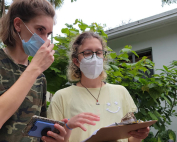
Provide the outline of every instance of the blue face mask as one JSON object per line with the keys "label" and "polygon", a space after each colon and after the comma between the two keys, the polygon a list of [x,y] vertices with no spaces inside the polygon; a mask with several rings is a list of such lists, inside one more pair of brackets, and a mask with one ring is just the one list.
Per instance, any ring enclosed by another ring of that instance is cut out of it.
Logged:
{"label": "blue face mask", "polygon": [[25,24],[24,24],[28,30],[28,31],[32,33],[32,37],[28,40],[30,41],[25,42],[25,41],[21,39],[19,32],[18,34],[19,36],[22,41],[22,45],[24,50],[27,55],[34,57],[36,53],[39,49],[45,42],[42,38],[35,33],[33,34],[28,28]]}

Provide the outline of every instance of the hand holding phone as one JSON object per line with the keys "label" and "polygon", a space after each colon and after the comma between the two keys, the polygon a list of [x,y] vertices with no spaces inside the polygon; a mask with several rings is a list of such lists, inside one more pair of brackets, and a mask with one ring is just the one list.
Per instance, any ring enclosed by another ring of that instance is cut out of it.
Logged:
{"label": "hand holding phone", "polygon": [[45,122],[37,120],[34,124],[30,131],[29,130],[28,135],[33,137],[37,137],[41,138],[43,136],[47,136],[47,132],[50,131],[52,131],[58,134],[61,133],[56,129],[54,127],[54,123]]}
{"label": "hand holding phone", "polygon": [[55,125],[56,123],[62,126],[66,125],[65,124],[65,123],[61,121],[57,121],[42,117],[36,116],[37,115],[33,116],[31,120],[27,125],[23,131],[24,132],[22,132],[24,136],[28,136],[41,138],[43,136],[47,136],[47,132],[50,131],[54,132],[55,133],[60,134],[59,130],[54,127],[54,123]]}

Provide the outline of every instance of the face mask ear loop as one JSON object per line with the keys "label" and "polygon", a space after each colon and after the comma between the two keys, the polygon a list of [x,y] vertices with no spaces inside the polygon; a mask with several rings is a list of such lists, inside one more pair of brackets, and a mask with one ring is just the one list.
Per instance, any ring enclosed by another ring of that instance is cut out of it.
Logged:
{"label": "face mask ear loop", "polygon": [[79,63],[82,64],[78,59],[79,58],[76,58]]}
{"label": "face mask ear loop", "polygon": [[26,25],[23,21],[22,21],[27,29],[29,30],[32,35],[33,35],[33,34]]}
{"label": "face mask ear loop", "polygon": [[19,33],[18,32],[16,33],[20,36],[19,37],[21,40],[22,42],[22,39]]}

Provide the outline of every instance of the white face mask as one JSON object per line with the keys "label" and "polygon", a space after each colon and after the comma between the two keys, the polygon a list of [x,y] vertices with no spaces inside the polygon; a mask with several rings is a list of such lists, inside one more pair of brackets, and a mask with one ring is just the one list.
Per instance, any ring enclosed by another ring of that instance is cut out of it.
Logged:
{"label": "white face mask", "polygon": [[97,58],[95,54],[94,55],[92,59],[87,59],[83,58],[80,63],[80,69],[86,77],[90,79],[94,79],[96,78],[102,73],[103,69],[103,59],[100,58],[100,59]]}

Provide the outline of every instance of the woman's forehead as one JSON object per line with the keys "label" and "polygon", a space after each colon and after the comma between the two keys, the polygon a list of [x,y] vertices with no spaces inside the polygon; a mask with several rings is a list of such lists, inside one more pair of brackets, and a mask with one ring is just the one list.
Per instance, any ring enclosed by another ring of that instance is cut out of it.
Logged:
{"label": "woman's forehead", "polygon": [[100,50],[98,49],[102,49],[102,45],[100,41],[101,40],[99,40],[96,38],[89,38],[85,39],[79,49],[80,50],[87,50],[91,49],[90,50],[96,49]]}
{"label": "woman's forehead", "polygon": [[41,16],[37,16],[29,21],[29,24],[34,24],[32,25],[39,26],[37,25],[45,27],[47,31],[48,30],[52,30],[53,28],[54,23],[54,19],[52,17],[43,15]]}

